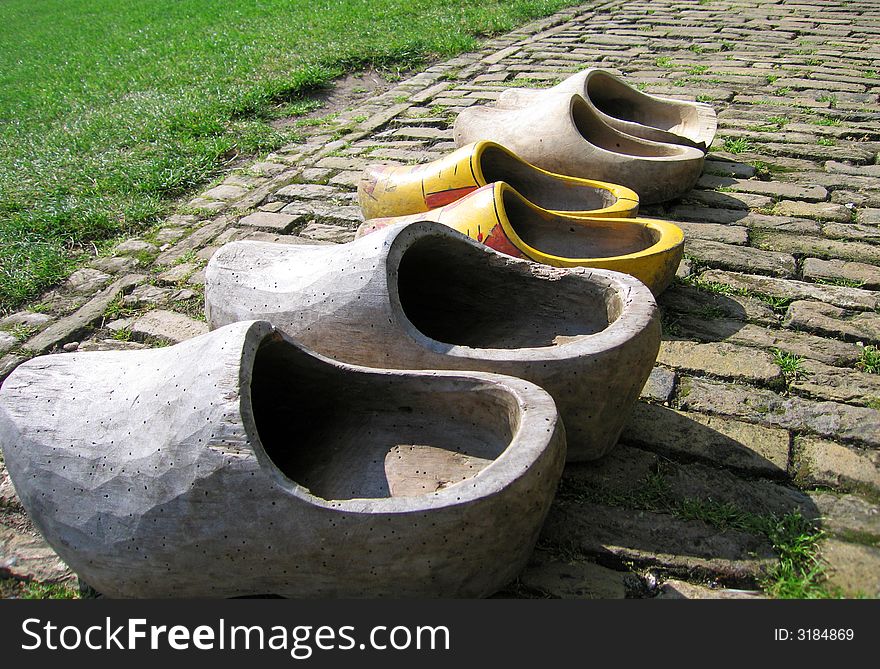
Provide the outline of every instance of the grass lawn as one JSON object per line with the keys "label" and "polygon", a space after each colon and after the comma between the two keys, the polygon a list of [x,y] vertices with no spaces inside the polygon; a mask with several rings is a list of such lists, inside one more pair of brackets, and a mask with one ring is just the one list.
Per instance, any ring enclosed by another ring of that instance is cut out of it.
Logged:
{"label": "grass lawn", "polygon": [[506,31],[523,22],[578,2],[569,0],[277,0],[4,0],[0,5],[0,313],[12,309],[59,280],[111,239],[154,222],[169,208],[170,201],[206,182],[236,155],[268,151],[294,139],[293,131],[274,130],[266,121],[297,111],[297,97],[343,73],[370,64],[382,68],[413,67],[432,57],[444,57],[476,47],[478,37]]}

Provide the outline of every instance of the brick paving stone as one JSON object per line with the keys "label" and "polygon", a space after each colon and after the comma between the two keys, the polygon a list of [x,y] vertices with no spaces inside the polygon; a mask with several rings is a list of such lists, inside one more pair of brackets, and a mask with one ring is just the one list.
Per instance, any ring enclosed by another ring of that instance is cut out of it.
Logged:
{"label": "brick paving stone", "polygon": [[716,270],[709,270],[701,274],[701,278],[706,281],[729,286],[734,289],[791,299],[815,299],[845,308],[871,310],[880,308],[880,294],[862,289],[842,286],[815,284],[799,281],[787,280],[741,273]]}
{"label": "brick paving stone", "polygon": [[355,230],[340,226],[317,223],[311,223],[301,230],[300,235],[306,238],[321,241],[341,243],[352,241],[355,235]]}
{"label": "brick paving stone", "polygon": [[658,298],[658,302],[664,309],[684,314],[692,313],[705,319],[722,318],[771,325],[780,323],[780,318],[767,303],[754,298],[734,294],[726,295],[707,292],[691,286],[680,284],[674,284]]}
{"label": "brick paving stone", "polygon": [[821,526],[824,531],[841,537],[852,536],[859,536],[872,539],[875,546],[880,544],[880,508],[877,504],[872,503],[857,495],[827,491],[815,491],[808,493],[821,518]]}
{"label": "brick paving stone", "polygon": [[283,187],[275,192],[274,196],[285,201],[291,201],[317,199],[321,200],[338,196],[339,192],[336,188],[326,185],[297,183]]}
{"label": "brick paving stone", "polygon": [[23,310],[9,315],[0,319],[0,328],[7,328],[17,326],[25,326],[35,328],[39,328],[44,326],[53,320],[48,314],[31,312],[32,311]]}
{"label": "brick paving stone", "polygon": [[520,583],[526,587],[540,592],[554,598],[567,599],[625,599],[630,583],[638,583],[637,577],[625,572],[612,570],[594,563],[585,561],[564,561],[551,557],[546,551],[536,550],[532,559],[520,576]]}
{"label": "brick paving stone", "polygon": [[69,582],[75,578],[66,565],[38,533],[22,531],[0,525],[0,577],[13,578],[20,580],[34,580],[47,583],[58,583]]}
{"label": "brick paving stone", "polygon": [[864,241],[875,243],[880,242],[880,227],[869,225],[854,223],[828,223],[822,227],[824,236],[833,239],[844,239]]}
{"label": "brick paving stone", "polygon": [[839,587],[847,597],[859,597],[880,598],[880,548],[856,544],[829,538],[821,544],[821,554],[827,565],[826,574],[831,585]]}
{"label": "brick paving stone", "polygon": [[177,265],[159,275],[158,280],[165,284],[172,285],[178,283],[187,279],[199,267],[195,263],[189,262]]}
{"label": "brick paving stone", "polygon": [[852,217],[851,210],[843,205],[827,202],[812,203],[784,200],[777,203],[773,208],[774,214],[785,216],[808,218],[824,221],[849,222]]}
{"label": "brick paving stone", "polygon": [[156,309],[148,312],[136,320],[131,326],[132,335],[162,338],[175,344],[185,340],[208,332],[208,327],[206,323],[202,322],[172,311]]}
{"label": "brick paving stone", "polygon": [[203,197],[208,199],[223,200],[231,200],[242,197],[247,193],[247,189],[236,185],[220,185],[203,193]]}
{"label": "brick paving stone", "polygon": [[771,515],[782,517],[790,513],[799,513],[809,519],[818,518],[820,513],[809,495],[784,482],[759,478],[745,480],[735,472],[707,464],[695,462],[680,465],[674,464],[663,468],[666,495],[682,504],[695,500],[710,501],[728,505],[744,512],[760,515]]}
{"label": "brick paving stone", "polygon": [[787,430],[755,425],[738,420],[681,411],[638,402],[621,436],[622,443],[638,445],[671,457],[697,458],[747,472],[769,476],[785,474],[788,464],[790,439]]}
{"label": "brick paving stone", "polygon": [[9,353],[5,355],[0,356],[0,381],[6,378],[16,367],[27,359],[23,356]]}
{"label": "brick paving stone", "polygon": [[820,399],[863,405],[871,405],[880,403],[880,375],[856,371],[852,369],[836,367],[813,360],[805,359],[801,364],[802,373],[790,382],[790,387],[798,393]]}
{"label": "brick paving stone", "polygon": [[112,301],[124,291],[142,282],[146,278],[141,275],[127,275],[119,279],[103,290],[72,314],[56,321],[26,342],[23,347],[34,353],[42,353],[52,348],[69,342],[80,336],[101,317]]}
{"label": "brick paving stone", "polygon": [[355,229],[364,220],[359,206],[336,206],[311,202],[292,202],[283,208],[282,213],[293,216],[297,223],[311,222],[346,225]]}
{"label": "brick paving stone", "polygon": [[858,448],[811,436],[803,436],[797,442],[798,452],[797,475],[799,480],[808,485],[815,485],[837,487],[853,484],[870,487],[880,492],[880,452],[874,449]]}
{"label": "brick paving stone", "polygon": [[680,405],[683,409],[730,416],[765,425],[815,433],[822,436],[857,442],[873,446],[880,446],[880,410],[832,402],[816,402],[793,396],[787,397],[770,390],[716,382],[692,377],[682,377],[679,387]]}
{"label": "brick paving stone", "polygon": [[711,375],[736,380],[744,380],[765,384],[782,380],[782,375],[779,366],[774,364],[772,356],[768,353],[726,343],[712,343],[704,344],[688,341],[662,341],[657,359],[658,363],[687,372],[704,372]]}
{"label": "brick paving stone", "polygon": [[132,292],[124,296],[123,301],[124,304],[132,307],[153,306],[169,301],[173,291],[167,288],[145,284],[136,287]]}
{"label": "brick paving stone", "polygon": [[795,301],[789,306],[784,321],[785,326],[818,333],[828,336],[873,343],[880,341],[880,314],[872,312],[851,312],[825,303],[814,301]]}
{"label": "brick paving stone", "polygon": [[4,332],[0,331],[0,354],[4,353],[18,345],[18,338],[8,332]]}
{"label": "brick paving stone", "polygon": [[81,268],[73,273],[65,282],[64,287],[69,290],[80,293],[91,294],[95,292],[109,283],[111,279],[110,275],[93,268]]}
{"label": "brick paving stone", "polygon": [[808,187],[782,182],[748,180],[704,174],[699,180],[697,185],[701,188],[713,189],[724,188],[737,192],[754,193],[789,198],[793,200],[803,200],[811,202],[820,202],[826,200],[828,196],[827,190],[820,186],[812,186]]}
{"label": "brick paving stone", "polygon": [[281,233],[286,232],[292,227],[295,217],[291,215],[283,213],[256,212],[240,219],[239,224],[248,227],[273,232]]}
{"label": "brick paving stone", "polygon": [[134,240],[128,240],[116,245],[114,249],[115,253],[120,254],[135,254],[144,253],[153,254],[158,252],[158,248],[153,244],[140,240],[132,239]]}
{"label": "brick paving stone", "polygon": [[739,193],[735,195],[728,193],[709,190],[692,190],[681,197],[682,202],[691,203],[714,208],[748,210],[752,208],[758,208],[770,206],[773,202],[772,198],[767,196],[748,193]]}
{"label": "brick paving stone", "polygon": [[160,254],[155,262],[160,266],[169,266],[174,264],[189,253],[193,252],[208,243],[223,231],[229,225],[229,221],[224,217],[220,217],[215,220],[206,223],[169,249]]}
{"label": "brick paving stone", "polygon": [[169,244],[176,241],[186,234],[186,229],[184,228],[169,226],[158,231],[154,237],[155,241],[160,244]]}
{"label": "brick paving stone", "polygon": [[676,320],[676,335],[708,342],[721,341],[772,350],[777,348],[799,356],[819,361],[830,365],[851,366],[861,358],[862,350],[857,344],[840,341],[805,333],[786,330],[777,330],[724,318],[706,319],[689,315],[681,315]]}
{"label": "brick paving stone", "polygon": [[765,251],[698,238],[686,238],[684,253],[689,257],[705,265],[738,271],[764,273],[782,277],[793,277],[796,273],[796,262],[793,256],[783,253]]}
{"label": "brick paving stone", "polygon": [[862,208],[857,211],[858,222],[867,225],[876,226],[880,226],[880,209],[876,208]]}
{"label": "brick paving stone", "polygon": [[4,461],[0,458],[0,507],[9,507],[13,506],[20,507],[20,501],[19,501],[13,484],[6,468]]}
{"label": "brick paving stone", "polygon": [[714,528],[699,521],[682,520],[666,514],[609,507],[589,503],[556,498],[541,534],[541,541],[575,549],[588,555],[613,557],[621,561],[661,567],[679,573],[714,575],[730,582],[751,582],[772,564],[773,552],[768,543],[755,535],[735,530],[720,533]]}
{"label": "brick paving stone", "polygon": [[712,588],[676,579],[670,579],[661,585],[657,599],[735,599],[759,599],[766,598],[760,591],[752,590],[743,590],[724,588]]}
{"label": "brick paving stone", "polygon": [[640,398],[662,403],[669,402],[674,390],[675,376],[674,372],[661,367],[655,367],[652,370],[647,381],[640,394]]}
{"label": "brick paving stone", "polygon": [[115,256],[113,257],[99,258],[91,262],[90,266],[101,271],[113,274],[131,271],[140,265],[139,259],[128,256]]}
{"label": "brick paving stone", "polygon": [[861,242],[824,239],[805,235],[796,235],[764,231],[754,233],[752,241],[755,245],[763,249],[813,256],[826,259],[848,260],[876,265],[880,265],[880,247],[867,243]]}
{"label": "brick paving stone", "polygon": [[796,233],[806,233],[821,234],[822,227],[819,222],[808,219],[768,215],[737,209],[724,209],[679,205],[671,207],[668,211],[668,216],[675,221],[691,221],[703,224],[734,224],[760,230],[766,229]]}

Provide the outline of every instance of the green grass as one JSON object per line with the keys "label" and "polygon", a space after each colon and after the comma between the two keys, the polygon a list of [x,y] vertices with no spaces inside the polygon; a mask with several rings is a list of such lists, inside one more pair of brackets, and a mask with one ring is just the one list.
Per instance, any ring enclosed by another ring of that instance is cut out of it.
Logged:
{"label": "green grass", "polygon": [[835,141],[833,139],[829,138],[820,138],[817,140],[817,144],[823,146],[833,146],[835,145]]}
{"label": "green grass", "polygon": [[755,176],[759,179],[767,179],[771,176],[772,172],[772,166],[764,161],[756,160],[752,164],[756,171]]}
{"label": "green grass", "polygon": [[841,125],[841,121],[839,118],[824,116],[817,119],[813,122],[815,125],[826,126],[831,126],[836,127]]}
{"label": "green grass", "polygon": [[880,374],[880,350],[875,346],[870,345],[862,348],[860,359],[856,366],[861,370],[868,373]]}
{"label": "green grass", "polygon": [[0,312],[9,310],[64,277],[85,256],[93,241],[101,249],[118,235],[144,229],[167,212],[171,201],[207,183],[237,156],[267,152],[297,138],[297,128],[275,129],[266,121],[314,108],[307,94],[345,72],[371,65],[395,72],[477,47],[479,37],[505,32],[526,21],[575,3],[571,0],[489,0],[477,4],[458,0],[339,0],[328,4],[299,0],[267,0],[257,3],[217,0],[114,2],[110,0],[7,0],[0,5],[0,179]]}
{"label": "green grass", "polygon": [[809,374],[802,366],[804,361],[803,357],[775,348],[772,350],[774,357],[773,362],[780,367],[787,384],[793,383],[792,382]]}
{"label": "green grass", "polygon": [[855,288],[860,288],[865,285],[865,281],[836,277],[831,278],[819,278],[814,281],[818,284]]}
{"label": "green grass", "polygon": [[749,151],[752,147],[747,138],[740,137],[736,138],[729,137],[724,139],[723,145],[723,149],[728,152],[733,154],[737,154]]}

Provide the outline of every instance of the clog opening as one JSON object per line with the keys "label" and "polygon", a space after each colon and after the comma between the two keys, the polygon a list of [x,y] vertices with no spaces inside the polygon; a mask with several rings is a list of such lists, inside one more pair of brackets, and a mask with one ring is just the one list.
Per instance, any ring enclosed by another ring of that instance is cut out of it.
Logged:
{"label": "clog opening", "polygon": [[428,236],[419,239],[405,251],[398,267],[397,280],[400,303],[405,315],[416,328],[427,337],[447,344],[492,349],[512,349],[555,346],[570,341],[572,337],[594,334],[607,328],[616,317],[618,297],[610,290],[584,281],[582,277],[568,274],[551,278],[542,276],[543,268],[538,268],[445,236]]}
{"label": "clog opening", "polygon": [[594,145],[609,152],[638,157],[661,157],[678,156],[682,154],[682,147],[665,143],[640,141],[636,139],[615,131],[607,125],[591,111],[585,100],[578,96],[574,96],[572,104],[572,116],[575,126],[583,137]]}
{"label": "clog opening", "polygon": [[586,87],[586,95],[600,111],[611,117],[665,130],[674,128],[690,117],[688,108],[665,104],[641,94],[627,85],[604,73],[593,73],[588,79]]}
{"label": "clog opening", "polygon": [[504,193],[504,208],[512,228],[525,243],[543,253],[564,258],[580,259],[617,257],[642,251],[652,246],[660,240],[660,232],[641,224],[630,222],[625,219],[591,219],[573,220],[532,208],[509,191]]}
{"label": "clog opening", "polygon": [[283,341],[268,338],[256,351],[250,391],[255,426],[264,451],[275,466],[287,477],[327,500],[402,497],[430,494],[474,477],[505,451],[519,426],[520,411],[513,397],[478,380],[361,372],[333,366]]}
{"label": "clog opening", "polygon": [[566,211],[583,211],[600,209],[614,205],[618,199],[610,191],[586,185],[580,185],[550,176],[529,166],[496,147],[490,146],[481,153],[480,166],[487,183],[503,181],[509,184],[527,199],[542,208]]}

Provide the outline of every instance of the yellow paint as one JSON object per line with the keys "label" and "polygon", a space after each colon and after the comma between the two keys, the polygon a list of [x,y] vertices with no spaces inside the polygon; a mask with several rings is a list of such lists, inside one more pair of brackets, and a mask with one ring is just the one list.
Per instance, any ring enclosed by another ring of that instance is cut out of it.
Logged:
{"label": "yellow paint", "polygon": [[[431,220],[448,226],[503,253],[557,267],[592,267],[619,271],[637,277],[658,296],[670,283],[679,265],[683,252],[684,234],[673,222],[641,218],[578,217],[540,209],[527,201],[509,185],[499,182],[484,187],[449,205],[421,214],[368,220],[358,232],[359,236],[388,225],[426,220]],[[570,257],[548,253],[524,241],[518,230],[523,228],[523,220],[510,220],[505,203],[517,200],[531,210],[530,225],[556,225],[576,234],[582,242],[583,236],[575,229],[583,229],[586,236],[591,229],[604,239],[623,240],[646,237],[656,240],[647,247],[629,253],[595,257]]]}
{"label": "yellow paint", "polygon": [[358,189],[358,197],[365,219],[422,213],[451,203],[490,182],[485,173],[486,151],[500,151],[525,173],[533,172],[573,188],[584,188],[606,193],[598,195],[613,202],[609,206],[590,210],[564,213],[570,216],[602,216],[622,217],[635,216],[638,209],[638,195],[629,188],[604,182],[555,174],[530,165],[505,148],[493,142],[481,141],[463,147],[438,160],[426,164],[414,166],[372,166],[367,168]]}

